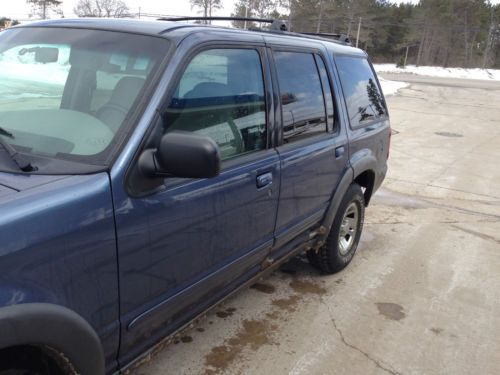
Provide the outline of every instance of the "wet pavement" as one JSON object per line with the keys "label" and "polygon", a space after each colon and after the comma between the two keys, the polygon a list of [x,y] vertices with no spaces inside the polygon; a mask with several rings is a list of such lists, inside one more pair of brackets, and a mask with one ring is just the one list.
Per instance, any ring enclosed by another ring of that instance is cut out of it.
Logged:
{"label": "wet pavement", "polygon": [[320,275],[303,257],[295,258],[273,274],[227,300],[144,360],[142,365],[129,372],[134,375],[193,374],[498,374],[500,370],[500,169],[500,85],[471,83],[460,86],[460,79],[448,85],[446,80],[412,77],[411,85],[388,99],[394,133],[392,139],[389,173],[383,187],[375,196],[366,212],[366,223],[358,252],[348,268],[333,276]]}

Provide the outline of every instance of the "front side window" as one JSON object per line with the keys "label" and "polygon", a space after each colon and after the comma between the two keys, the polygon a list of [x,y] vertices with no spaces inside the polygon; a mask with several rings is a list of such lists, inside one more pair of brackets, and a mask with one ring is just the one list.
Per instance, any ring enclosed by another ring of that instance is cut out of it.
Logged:
{"label": "front side window", "polygon": [[283,114],[283,123],[284,139],[286,143],[303,139],[310,136],[326,133],[326,117],[322,86],[313,54],[308,53],[288,52],[275,52],[274,56],[278,78]]}
{"label": "front side window", "polygon": [[165,131],[177,130],[190,131],[209,136],[216,141],[219,146],[222,159],[227,159],[243,154],[265,149],[267,145],[266,120],[266,108],[264,94],[264,84],[260,56],[257,50],[249,49],[212,49],[200,53],[191,60],[181,77],[165,114]]}
{"label": "front side window", "polygon": [[386,108],[376,80],[373,72],[366,58],[343,56],[337,56],[336,61],[345,98],[347,103],[347,107],[351,125],[353,127],[362,126],[366,123],[376,120],[386,115]]}
{"label": "front side window", "polygon": [[168,50],[168,41],[159,38],[94,30],[51,28],[21,28],[4,31],[0,35],[0,125],[4,131],[2,137],[18,151],[56,159],[67,159],[101,166],[108,157],[114,140],[136,107],[134,103]]}

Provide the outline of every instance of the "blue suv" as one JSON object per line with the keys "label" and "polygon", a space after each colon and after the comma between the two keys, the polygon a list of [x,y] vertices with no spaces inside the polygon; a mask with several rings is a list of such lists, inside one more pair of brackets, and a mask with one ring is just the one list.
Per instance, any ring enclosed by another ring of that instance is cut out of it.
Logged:
{"label": "blue suv", "polygon": [[349,45],[346,41],[286,32],[280,27],[264,31],[249,31],[180,22],[84,19],[47,21],[9,29],[0,33],[0,363],[0,374],[67,374],[100,375],[123,371],[167,336],[176,331],[239,288],[252,282],[299,252],[307,251],[308,259],[324,273],[338,272],[352,260],[361,234],[365,208],[386,175],[390,133],[389,117],[380,85],[366,53]]}

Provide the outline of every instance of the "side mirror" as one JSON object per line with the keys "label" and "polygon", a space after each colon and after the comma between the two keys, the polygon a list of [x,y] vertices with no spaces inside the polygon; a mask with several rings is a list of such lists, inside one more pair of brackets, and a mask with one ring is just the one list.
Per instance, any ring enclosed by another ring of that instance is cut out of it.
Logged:
{"label": "side mirror", "polygon": [[139,158],[139,169],[145,174],[149,176],[169,176],[187,178],[211,178],[219,175],[221,162],[218,145],[209,137],[190,132],[178,131],[172,131],[163,135],[159,147],[155,150],[149,149],[144,151]]}

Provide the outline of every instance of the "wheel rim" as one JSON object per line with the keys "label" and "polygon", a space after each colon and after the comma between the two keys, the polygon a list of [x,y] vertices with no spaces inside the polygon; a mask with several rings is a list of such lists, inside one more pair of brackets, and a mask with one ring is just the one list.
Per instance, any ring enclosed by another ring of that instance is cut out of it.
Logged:
{"label": "wheel rim", "polygon": [[345,256],[352,249],[357,232],[358,228],[359,209],[357,204],[355,202],[351,202],[348,206],[343,216],[340,228],[338,241],[338,245],[340,254]]}

